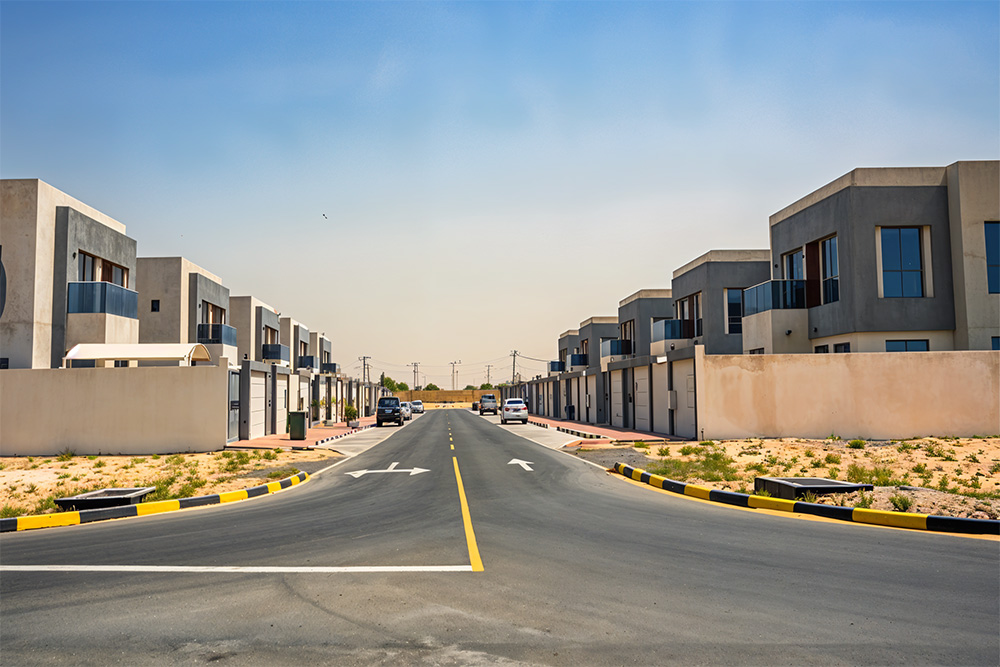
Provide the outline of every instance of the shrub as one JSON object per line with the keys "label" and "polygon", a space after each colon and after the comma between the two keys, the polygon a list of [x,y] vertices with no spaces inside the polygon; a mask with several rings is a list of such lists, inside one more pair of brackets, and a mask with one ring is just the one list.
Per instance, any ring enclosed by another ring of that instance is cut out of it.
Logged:
{"label": "shrub", "polygon": [[771,497],[771,496],[770,492],[765,489],[762,489],[758,491],[755,491],[753,495],[755,495],[761,497]]}
{"label": "shrub", "polygon": [[896,448],[900,453],[904,453],[915,449],[915,446],[907,442],[903,442],[898,444]]}
{"label": "shrub", "polygon": [[638,442],[633,444],[634,449],[648,449],[649,445],[648,443],[642,442]]}
{"label": "shrub", "polygon": [[901,512],[907,512],[912,505],[913,501],[911,498],[903,494],[897,494],[891,495],[889,499],[895,510]]}
{"label": "shrub", "polygon": [[841,455],[833,453],[829,453],[825,455],[824,463],[832,465],[839,465],[841,462]]}
{"label": "shrub", "polygon": [[863,491],[860,491],[858,500],[855,505],[855,507],[860,508],[870,508],[874,500],[874,494],[867,493]]}
{"label": "shrub", "polygon": [[93,468],[100,468],[105,466],[106,465],[105,461],[101,460],[94,461]]}
{"label": "shrub", "polygon": [[65,449],[59,454],[58,459],[60,461],[71,461],[75,454],[76,453],[69,448]]}
{"label": "shrub", "polygon": [[991,466],[989,470],[990,474],[996,474],[1000,473],[1000,462],[996,463],[995,463]]}
{"label": "shrub", "polygon": [[921,463],[913,466],[912,469],[913,472],[919,475],[924,475],[927,471],[926,463]]}
{"label": "shrub", "polygon": [[669,456],[669,451],[668,447],[660,447],[657,452],[658,456],[665,457]]}
{"label": "shrub", "polygon": [[831,467],[828,471],[828,478],[835,480],[838,479],[839,473],[839,468],[835,467]]}
{"label": "shrub", "polygon": [[853,449],[865,449],[865,440],[855,439],[848,442],[847,447]]}
{"label": "shrub", "polygon": [[805,450],[804,455],[808,458],[813,458],[815,453],[811,450]]}
{"label": "shrub", "polygon": [[679,451],[680,455],[687,456],[700,452],[700,448],[696,446],[692,445],[684,445]]}
{"label": "shrub", "polygon": [[810,491],[806,491],[800,498],[803,502],[810,503],[814,504],[818,502],[818,498],[816,494]]}

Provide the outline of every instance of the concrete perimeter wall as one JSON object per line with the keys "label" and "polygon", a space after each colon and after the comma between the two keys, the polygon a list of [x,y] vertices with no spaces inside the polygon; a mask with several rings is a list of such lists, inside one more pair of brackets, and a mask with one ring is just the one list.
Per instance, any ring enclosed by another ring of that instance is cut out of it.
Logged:
{"label": "concrete perimeter wall", "polygon": [[501,390],[497,389],[483,390],[466,390],[410,391],[398,391],[392,394],[404,402],[419,400],[426,403],[441,403],[448,402],[471,403],[478,400],[484,394],[493,394],[500,400]]}
{"label": "concrete perimeter wall", "polygon": [[228,368],[213,366],[190,367],[143,367],[123,368],[4,370],[0,379],[0,456],[27,455],[51,456],[69,448],[78,455],[103,454],[140,455],[158,453],[213,451],[224,447],[227,440]]}
{"label": "concrete perimeter wall", "polygon": [[696,356],[698,438],[716,439],[760,436],[824,438],[832,434],[847,438],[884,439],[934,435],[945,436],[995,435],[1000,432],[1000,352],[987,351],[773,355],[706,355],[699,346]]}

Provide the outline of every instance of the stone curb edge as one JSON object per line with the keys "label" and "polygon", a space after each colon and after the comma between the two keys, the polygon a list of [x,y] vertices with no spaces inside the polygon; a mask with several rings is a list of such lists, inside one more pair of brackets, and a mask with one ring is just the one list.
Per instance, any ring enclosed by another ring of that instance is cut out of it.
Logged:
{"label": "stone curb edge", "polygon": [[277,481],[245,489],[209,495],[115,507],[0,519],[0,533],[87,523],[104,520],[147,515],[194,507],[238,501],[269,494],[306,482],[311,478],[307,473],[301,472],[293,476]]}
{"label": "stone curb edge", "polygon": [[294,450],[305,450],[312,449],[325,444],[345,437],[350,436],[368,429],[372,428],[375,424],[366,424],[355,429],[336,435],[325,438],[307,446],[303,446],[291,445],[290,448]]}
{"label": "stone curb edge", "polygon": [[671,492],[710,501],[742,507],[767,509],[813,515],[838,520],[902,528],[954,533],[1000,535],[1000,520],[986,520],[853,508],[810,503],[717,490],[706,487],[676,481],[616,462],[613,471],[631,479]]}

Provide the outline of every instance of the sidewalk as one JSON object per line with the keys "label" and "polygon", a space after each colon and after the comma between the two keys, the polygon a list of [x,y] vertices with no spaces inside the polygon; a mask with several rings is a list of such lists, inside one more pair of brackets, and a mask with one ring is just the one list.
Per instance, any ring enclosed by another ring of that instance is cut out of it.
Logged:
{"label": "sidewalk", "polygon": [[325,444],[354,433],[373,427],[376,421],[374,416],[358,418],[359,428],[349,428],[344,421],[331,426],[324,426],[321,422],[316,425],[307,428],[305,440],[291,440],[289,433],[273,434],[250,440],[241,440],[229,444],[226,448],[233,449],[247,448],[252,449],[258,448],[271,449],[279,447],[289,447],[295,449],[301,449],[310,448]]}
{"label": "sidewalk", "polygon": [[552,428],[588,440],[595,440],[594,444],[618,442],[658,442],[679,441],[679,438],[658,434],[636,431],[603,425],[598,426],[579,422],[531,415],[528,422],[546,428]]}

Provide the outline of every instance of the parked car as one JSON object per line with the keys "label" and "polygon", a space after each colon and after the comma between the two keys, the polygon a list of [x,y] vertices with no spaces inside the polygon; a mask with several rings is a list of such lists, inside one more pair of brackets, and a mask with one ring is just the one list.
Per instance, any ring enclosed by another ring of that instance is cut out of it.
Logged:
{"label": "parked car", "polygon": [[411,402],[410,401],[411,408],[413,413],[420,414],[424,413],[424,408],[423,404],[421,400],[416,400]]}
{"label": "parked car", "polygon": [[478,408],[481,416],[487,412],[491,412],[495,415],[498,414],[498,407],[495,395],[491,394],[485,394],[480,397]]}
{"label": "parked car", "polygon": [[509,421],[514,420],[519,420],[524,424],[528,424],[528,409],[522,398],[512,398],[505,400],[502,413],[500,416],[502,425]]}
{"label": "parked car", "polygon": [[477,411],[479,407],[479,405],[478,401],[476,401],[472,403],[472,409],[473,411]]}
{"label": "parked car", "polygon": [[403,409],[399,398],[395,397],[383,397],[378,400],[376,419],[376,426],[382,426],[383,423],[390,422],[394,422],[402,427],[404,420]]}
{"label": "parked car", "polygon": [[403,412],[404,420],[408,420],[412,419],[412,408],[410,402],[402,402],[401,407]]}

